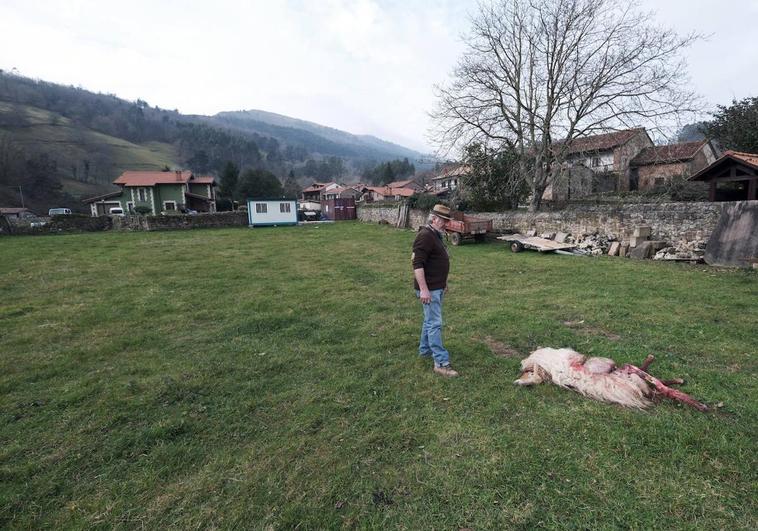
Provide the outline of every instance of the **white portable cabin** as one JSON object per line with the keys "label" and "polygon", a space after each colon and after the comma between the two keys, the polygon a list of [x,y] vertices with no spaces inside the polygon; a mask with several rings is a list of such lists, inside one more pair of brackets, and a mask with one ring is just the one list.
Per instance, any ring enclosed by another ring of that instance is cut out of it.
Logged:
{"label": "white portable cabin", "polygon": [[297,199],[275,198],[254,198],[247,200],[248,219],[250,227],[262,226],[297,225]]}

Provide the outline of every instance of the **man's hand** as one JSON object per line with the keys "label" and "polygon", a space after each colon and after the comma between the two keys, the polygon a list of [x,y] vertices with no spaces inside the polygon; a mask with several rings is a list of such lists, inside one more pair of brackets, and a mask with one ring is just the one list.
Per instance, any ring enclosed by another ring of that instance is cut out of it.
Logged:
{"label": "man's hand", "polygon": [[431,301],[431,295],[430,291],[427,289],[425,290],[420,290],[420,299],[423,305],[424,304],[429,304]]}
{"label": "man's hand", "polygon": [[442,292],[446,295],[448,293],[449,287],[447,284],[444,289],[444,292]]}

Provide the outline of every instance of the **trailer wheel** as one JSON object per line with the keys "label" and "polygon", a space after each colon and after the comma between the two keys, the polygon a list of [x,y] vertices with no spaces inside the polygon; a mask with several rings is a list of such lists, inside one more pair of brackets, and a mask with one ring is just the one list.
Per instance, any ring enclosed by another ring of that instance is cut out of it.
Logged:
{"label": "trailer wheel", "polygon": [[510,247],[512,252],[516,253],[521,252],[524,248],[523,244],[519,242],[515,241],[513,241]]}
{"label": "trailer wheel", "polygon": [[461,237],[460,233],[454,232],[453,231],[450,235],[450,240],[452,245],[456,246],[460,245],[461,241]]}

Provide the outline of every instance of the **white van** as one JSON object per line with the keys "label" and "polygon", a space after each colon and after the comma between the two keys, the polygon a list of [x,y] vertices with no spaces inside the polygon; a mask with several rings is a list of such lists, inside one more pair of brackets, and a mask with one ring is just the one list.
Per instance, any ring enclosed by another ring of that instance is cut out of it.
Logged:
{"label": "white van", "polygon": [[109,215],[114,216],[125,216],[125,214],[123,208],[119,207],[113,207],[109,209]]}
{"label": "white van", "polygon": [[71,215],[72,211],[68,208],[51,208],[48,212],[48,216],[53,217],[51,216],[62,215]]}

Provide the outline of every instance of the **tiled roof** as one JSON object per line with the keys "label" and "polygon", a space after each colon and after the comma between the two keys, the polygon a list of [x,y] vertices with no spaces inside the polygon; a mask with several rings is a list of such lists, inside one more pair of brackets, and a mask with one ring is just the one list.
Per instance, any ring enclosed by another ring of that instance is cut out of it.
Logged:
{"label": "tiled roof", "polygon": [[630,165],[637,166],[678,162],[691,160],[706,142],[705,140],[659,146],[654,146],[645,148],[636,156],[630,161]]}
{"label": "tiled roof", "polygon": [[128,186],[152,186],[159,184],[187,183],[192,175],[191,171],[170,171],[166,172],[160,171],[126,171],[114,181],[114,184]]}
{"label": "tiled roof", "polygon": [[328,186],[334,185],[338,184],[334,182],[330,182],[324,183],[314,182],[313,184],[306,188],[301,192],[305,193],[312,192],[317,192],[322,190]]}
{"label": "tiled roof", "polygon": [[322,190],[323,195],[324,194],[339,194],[346,190],[348,188],[341,186],[337,186],[337,187],[329,189],[330,190]]}
{"label": "tiled roof", "polygon": [[[644,128],[635,128],[626,130],[583,137],[571,140],[568,149],[568,154],[605,151],[611,150],[624,144],[636,135],[645,131]],[[558,146],[563,143],[563,141],[554,143]]]}
{"label": "tiled roof", "polygon": [[462,176],[467,174],[471,171],[471,167],[467,165],[461,164],[456,164],[443,169],[441,173],[437,176],[431,180],[438,180],[451,177],[455,177]]}
{"label": "tiled roof", "polygon": [[215,184],[215,178],[212,176],[193,176],[191,179],[191,183],[194,184]]}
{"label": "tiled roof", "polygon": [[734,159],[739,160],[757,169],[758,169],[758,154],[747,153],[743,152],[731,151],[732,150],[725,152],[724,156],[729,156]]}
{"label": "tiled roof", "polygon": [[387,186],[383,186],[381,187],[367,187],[367,189],[375,192],[380,194],[384,196],[394,196],[409,197],[415,194],[417,190],[410,188],[405,187],[397,188],[391,188]]}
{"label": "tiled roof", "polygon": [[393,188],[403,188],[410,187],[409,185],[413,183],[414,183],[414,179],[409,179],[407,180],[395,181],[387,184],[388,187]]}
{"label": "tiled roof", "polygon": [[19,214],[27,211],[31,212],[30,210],[26,208],[14,207],[3,207],[5,208],[0,208],[0,215],[9,214],[7,215]]}
{"label": "tiled roof", "polygon": [[733,151],[729,150],[724,153],[721,157],[710,165],[691,176],[689,180],[701,180],[705,181],[709,180],[710,174],[716,168],[729,160],[743,164],[755,170],[758,170],[758,154]]}

